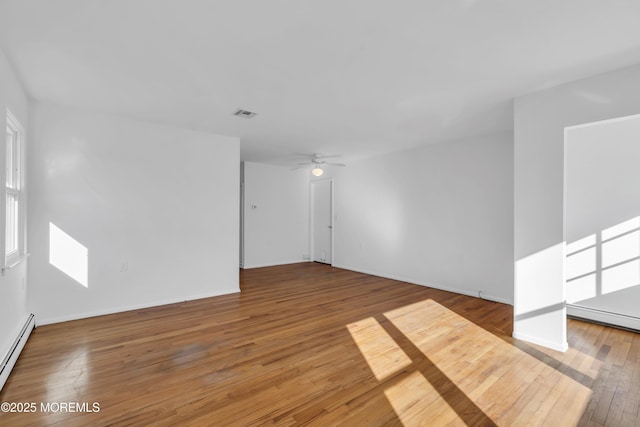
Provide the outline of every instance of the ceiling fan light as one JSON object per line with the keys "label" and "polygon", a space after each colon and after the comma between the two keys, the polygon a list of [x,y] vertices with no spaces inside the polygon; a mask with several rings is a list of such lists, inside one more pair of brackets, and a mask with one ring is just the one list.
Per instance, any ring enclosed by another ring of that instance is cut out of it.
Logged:
{"label": "ceiling fan light", "polygon": [[323,170],[319,167],[317,166],[313,168],[312,171],[311,171],[314,176],[318,177],[322,175],[323,174]]}

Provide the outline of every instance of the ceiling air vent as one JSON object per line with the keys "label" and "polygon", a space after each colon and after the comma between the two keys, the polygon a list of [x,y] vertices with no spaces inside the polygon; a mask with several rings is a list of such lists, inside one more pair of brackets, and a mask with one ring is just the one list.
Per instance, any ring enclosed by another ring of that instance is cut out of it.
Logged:
{"label": "ceiling air vent", "polygon": [[257,113],[241,109],[237,109],[233,114],[236,116],[240,117],[247,118],[247,119],[252,118],[257,115]]}

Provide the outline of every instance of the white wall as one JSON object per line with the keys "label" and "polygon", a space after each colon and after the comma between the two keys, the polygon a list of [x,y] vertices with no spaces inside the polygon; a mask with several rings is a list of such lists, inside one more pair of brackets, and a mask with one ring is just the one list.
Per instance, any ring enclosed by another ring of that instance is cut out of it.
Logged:
{"label": "white wall", "polygon": [[514,336],[558,349],[566,349],[566,319],[564,279],[563,188],[564,158],[564,127],[640,113],[640,65],[617,71],[578,81],[517,98],[514,103],[515,171],[515,266]]}
{"label": "white wall", "polygon": [[[33,104],[31,122],[32,134],[28,152],[29,170],[29,246],[32,254],[29,265],[30,285],[28,295],[29,306],[41,324],[239,291],[238,275],[239,185],[239,143],[238,139],[72,110],[52,105]],[[68,235],[69,247],[62,247],[56,238],[50,251],[50,223]],[[82,247],[87,248],[88,284],[87,288],[73,278],[83,269]],[[50,261],[50,256],[66,259],[57,269]]]}
{"label": "white wall", "polygon": [[420,149],[395,153],[350,163],[345,169],[333,169],[334,183],[335,215],[334,230],[335,244],[334,265],[340,267],[448,290],[508,303],[513,301],[513,141],[510,132],[445,144],[431,145]]}
{"label": "white wall", "polygon": [[[581,310],[580,313],[591,313],[595,310],[603,311],[596,320],[603,320],[601,316],[615,314],[609,321],[628,327],[640,325],[640,214],[640,127],[640,116],[603,122],[566,129],[565,208],[565,237],[567,244],[567,302],[590,310]],[[635,325],[617,322],[626,316],[636,318]],[[567,307],[570,314],[573,307]]]}
{"label": "white wall", "polygon": [[244,268],[250,268],[299,262],[303,262],[309,253],[309,171],[305,169],[293,171],[289,168],[244,161]]}
{"label": "white wall", "polygon": [[[26,300],[26,291],[27,261],[25,261],[0,276],[0,361],[3,359],[25,322],[28,316]],[[28,129],[28,100],[18,80],[12,71],[1,49],[0,52],[0,122],[1,130],[6,128],[6,113],[7,107],[14,114],[24,128]],[[5,147],[6,131],[2,130],[0,134],[0,176],[5,177],[6,152]],[[4,215],[0,215],[2,227],[0,237],[4,238]],[[0,212],[4,212],[4,195],[0,202]],[[28,131],[24,141],[27,145],[31,143]]]}

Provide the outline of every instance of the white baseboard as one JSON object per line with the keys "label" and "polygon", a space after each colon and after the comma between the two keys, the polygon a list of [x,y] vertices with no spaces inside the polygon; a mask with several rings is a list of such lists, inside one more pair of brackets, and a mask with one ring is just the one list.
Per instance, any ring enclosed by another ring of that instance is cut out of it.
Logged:
{"label": "white baseboard", "polygon": [[27,318],[24,325],[18,334],[14,342],[0,362],[0,390],[2,389],[11,372],[35,325],[35,316],[31,313]]}
{"label": "white baseboard", "polygon": [[495,296],[479,291],[475,291],[444,286],[437,284],[399,275],[388,274],[366,269],[359,268],[345,265],[336,264],[332,264],[333,267],[349,270],[371,275],[404,282],[432,288],[436,289],[483,299],[505,304],[509,305],[513,305],[513,302],[505,298]]}
{"label": "white baseboard", "polygon": [[562,352],[566,352],[569,349],[568,342],[561,343],[561,344],[542,339],[538,337],[533,336],[526,334],[519,333],[515,331],[512,334],[513,338],[520,340],[526,341],[531,343],[549,348]]}
{"label": "white baseboard", "polygon": [[487,300],[513,306],[513,301],[509,299],[488,294],[484,292],[480,291],[479,294],[479,298]]}
{"label": "white baseboard", "polygon": [[575,317],[622,327],[640,331],[640,318],[625,315],[621,314],[608,312],[587,307],[567,304],[567,314]]}
{"label": "white baseboard", "polygon": [[88,318],[117,313],[154,307],[171,304],[207,298],[241,292],[239,288],[220,291],[209,294],[201,294],[156,301],[128,306],[115,307],[106,309],[60,316],[42,317],[38,316],[38,326]]}
{"label": "white baseboard", "polygon": [[242,269],[250,269],[268,267],[283,265],[294,264],[298,263],[311,262],[307,259],[298,259],[294,260],[284,261],[280,261],[269,263],[262,263],[245,265]]}

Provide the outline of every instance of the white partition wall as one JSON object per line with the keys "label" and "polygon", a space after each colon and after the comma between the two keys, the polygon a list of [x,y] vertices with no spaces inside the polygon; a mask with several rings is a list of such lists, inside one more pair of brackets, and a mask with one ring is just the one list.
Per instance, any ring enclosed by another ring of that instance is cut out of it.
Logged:
{"label": "white partition wall", "polygon": [[239,242],[239,139],[74,110],[47,104],[35,103],[32,117],[32,137],[29,152],[29,205],[30,287],[28,297],[31,310],[37,314],[40,324],[235,292],[239,291],[238,264]]}
{"label": "white partition wall", "polygon": [[523,339],[561,350],[566,349],[565,264],[565,239],[563,222],[564,212],[564,136],[566,127],[640,113],[640,65],[627,68],[516,98],[514,112],[515,154],[515,271],[514,337]]}

